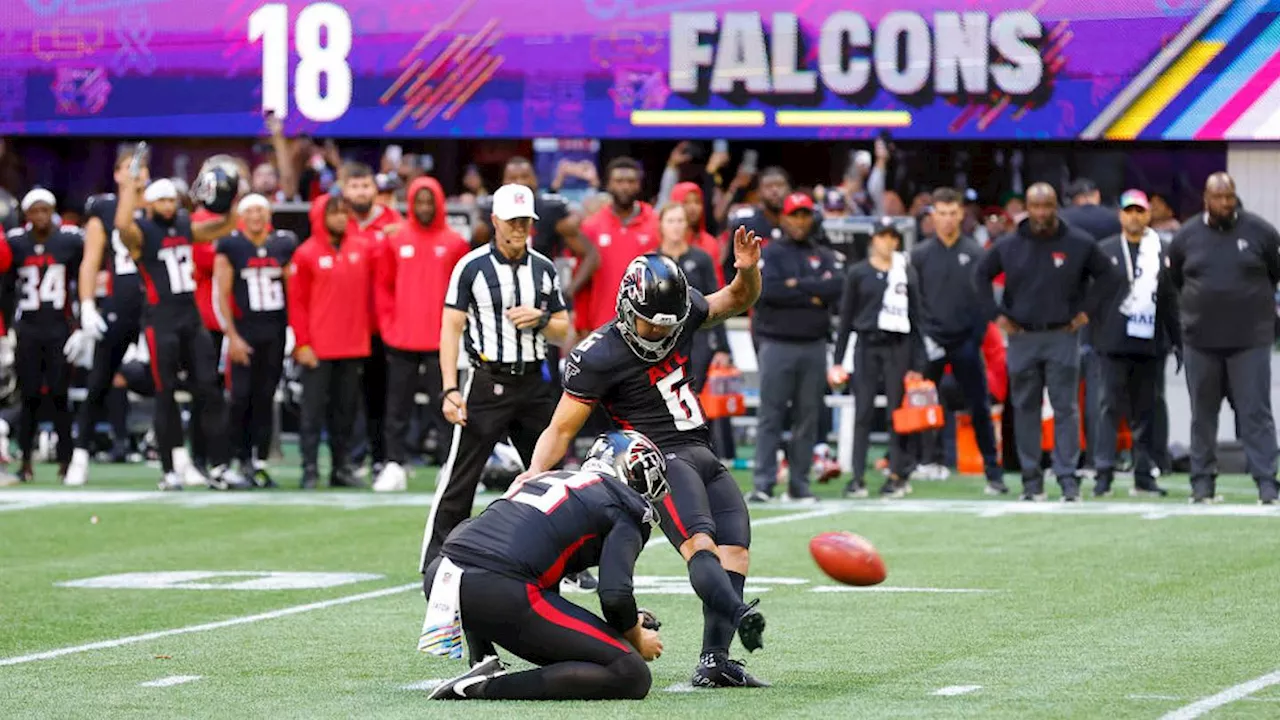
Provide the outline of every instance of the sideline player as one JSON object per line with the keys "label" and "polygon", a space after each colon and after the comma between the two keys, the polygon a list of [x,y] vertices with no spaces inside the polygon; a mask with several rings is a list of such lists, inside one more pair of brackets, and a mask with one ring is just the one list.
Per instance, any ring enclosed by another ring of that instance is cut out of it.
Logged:
{"label": "sideline player", "polygon": [[[75,448],[64,481],[67,485],[83,485],[87,480],[91,446],[96,421],[104,415],[112,381],[128,348],[139,338],[143,296],[136,264],[115,230],[117,198],[113,192],[90,197],[85,208],[86,221],[82,262],[79,269],[77,286],[80,328],[72,334],[65,351],[69,361],[88,369],[86,380],[87,397],[80,405],[75,417]],[[115,181],[119,186],[128,181],[130,167],[138,150],[134,145],[124,145],[118,153],[114,173]],[[141,162],[140,172],[143,183],[149,177],[145,162]],[[123,448],[128,438],[116,437],[116,448]],[[178,472],[186,473],[187,462]]]}
{"label": "sideline player", "polygon": [[231,396],[229,428],[234,435],[233,446],[243,475],[252,475],[253,482],[260,487],[275,487],[266,467],[272,441],[274,396],[282,374],[286,340],[287,319],[284,271],[298,246],[297,236],[290,231],[271,228],[271,205],[267,198],[259,194],[249,194],[236,207],[244,226],[217,241],[214,265],[215,299],[227,346],[226,386]]}
{"label": "sideline player", "polygon": [[[187,384],[204,416],[200,425],[206,436],[209,459],[213,464],[207,484],[217,490],[243,489],[251,486],[228,465],[225,400],[217,377],[217,354],[194,301],[192,242],[209,242],[228,233],[239,219],[233,205],[224,218],[193,224],[188,214],[178,211],[176,187],[165,178],[144,187],[140,176],[131,174],[119,187],[115,223],[121,239],[138,265],[147,292],[146,334],[157,395],[154,424],[164,476],[159,488],[163,490],[177,490],[184,484],[175,471],[175,450],[184,446],[182,421],[174,394],[180,370],[187,371]],[[214,167],[203,171],[196,185],[205,192],[236,194],[239,178],[234,168]],[[139,199],[146,202],[146,209],[134,214]]]}
{"label": "sideline player", "polygon": [[741,601],[749,564],[750,518],[737,484],[711,448],[709,431],[698,399],[690,387],[694,376],[690,359],[698,330],[716,325],[752,306],[760,294],[760,245],[756,235],[739,226],[734,236],[736,277],[730,285],[706,297],[689,286],[679,266],[666,256],[647,254],[633,260],[624,275],[617,297],[617,319],[592,333],[574,348],[564,371],[564,393],[550,424],[538,440],[526,478],[557,463],[598,402],[602,404],[618,425],[644,433],[667,453],[671,493],[659,508],[664,533],[686,561],[691,584],[704,604],[703,649],[691,682],[702,687],[759,687],[768,685],[747,673],[740,662],[727,658],[735,628],[748,651],[759,649],[765,622],[758,609]]}
{"label": "sideline player", "polygon": [[[465,632],[473,666],[468,672],[436,688],[430,699],[552,700],[583,699],[643,699],[652,681],[645,663],[660,657],[663,647],[655,626],[637,606],[633,592],[633,570],[658,514],[653,505],[669,492],[663,452],[640,433],[615,431],[599,437],[580,470],[541,473],[515,485],[477,517],[454,529],[423,578],[429,606],[418,649],[434,654],[461,657],[461,634]],[[599,596],[604,619],[563,598],[557,591],[565,571],[578,571],[600,565]],[[510,674],[503,672],[493,646],[497,644],[540,668]]]}
{"label": "sideline player", "polygon": [[26,483],[33,479],[33,448],[39,412],[48,401],[58,438],[57,453],[59,478],[65,479],[72,452],[72,415],[68,401],[69,367],[63,352],[71,332],[68,278],[77,277],[83,249],[83,232],[76,226],[54,227],[55,199],[47,189],[34,189],[23,198],[21,205],[27,224],[9,232],[0,251],[0,273],[12,270],[17,289],[15,328],[17,332],[16,365],[21,404],[18,426],[18,441],[23,457],[19,478]]}

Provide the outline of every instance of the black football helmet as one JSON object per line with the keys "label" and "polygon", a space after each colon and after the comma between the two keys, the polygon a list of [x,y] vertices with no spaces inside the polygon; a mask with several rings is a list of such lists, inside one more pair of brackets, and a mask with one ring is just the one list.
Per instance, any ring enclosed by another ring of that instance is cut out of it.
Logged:
{"label": "black football helmet", "polygon": [[[687,280],[679,265],[666,256],[650,253],[635,258],[628,267],[620,284],[616,303],[617,321],[622,336],[630,348],[640,359],[650,363],[659,362],[669,354],[674,347],[690,309],[690,299]],[[671,328],[667,335],[657,340],[649,340],[639,334],[636,327],[636,318],[641,318],[654,325]]]}
{"label": "black football helmet", "polygon": [[669,489],[666,471],[665,457],[655,444],[644,435],[634,431],[626,430],[609,432],[598,436],[584,460],[583,470],[601,472],[619,480],[652,503],[660,502],[667,494]]}
{"label": "black football helmet", "polygon": [[211,158],[203,165],[191,190],[192,196],[197,202],[211,212],[221,215],[228,213],[240,192],[243,181],[238,163],[230,156],[218,155]]}

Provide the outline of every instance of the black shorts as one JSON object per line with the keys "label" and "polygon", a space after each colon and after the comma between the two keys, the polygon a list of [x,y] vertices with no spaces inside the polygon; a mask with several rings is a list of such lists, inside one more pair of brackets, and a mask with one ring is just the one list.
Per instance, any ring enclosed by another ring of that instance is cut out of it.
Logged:
{"label": "black shorts", "polygon": [[735,480],[708,445],[695,444],[678,447],[666,453],[669,494],[658,506],[662,529],[671,543],[678,548],[690,537],[699,533],[706,533],[719,545],[749,547],[751,536],[749,513],[741,492]]}
{"label": "black shorts", "polygon": [[[553,589],[542,589],[535,582],[519,580],[481,569],[463,566],[464,572],[460,589],[460,612],[466,634],[493,643],[536,665],[543,666],[570,661],[587,662],[605,666],[635,651],[619,632],[593,613],[563,598]],[[431,587],[440,562],[438,557],[428,567],[424,580],[427,590]]]}

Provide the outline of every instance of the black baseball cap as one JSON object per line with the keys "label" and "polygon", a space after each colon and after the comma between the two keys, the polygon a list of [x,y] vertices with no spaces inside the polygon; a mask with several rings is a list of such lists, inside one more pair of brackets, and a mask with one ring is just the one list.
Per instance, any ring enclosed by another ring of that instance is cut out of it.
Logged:
{"label": "black baseball cap", "polygon": [[885,217],[878,220],[873,227],[872,233],[873,237],[878,235],[887,234],[892,234],[900,243],[903,239],[903,234],[891,217]]}

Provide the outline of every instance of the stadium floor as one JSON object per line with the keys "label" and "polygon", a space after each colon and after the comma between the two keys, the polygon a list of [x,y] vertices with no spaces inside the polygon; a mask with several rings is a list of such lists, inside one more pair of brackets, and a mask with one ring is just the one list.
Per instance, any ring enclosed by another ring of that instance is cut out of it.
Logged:
{"label": "stadium floor", "polygon": [[[1273,718],[1280,714],[1275,599],[1280,588],[1280,511],[1256,506],[1251,480],[1232,476],[1219,483],[1227,504],[1189,507],[1185,477],[1166,478],[1170,499],[1029,504],[981,497],[979,477],[916,483],[912,497],[895,501],[835,499],[839,485],[818,486],[822,504],[754,506],[754,555],[748,596],[759,596],[769,623],[764,650],[747,657],[749,670],[776,683],[766,690],[695,691],[687,684],[701,638],[701,614],[675,552],[657,540],[638,562],[639,601],[664,620],[665,655],[652,665],[653,690],[645,702],[470,705],[467,717],[564,717],[576,712],[598,717],[1163,717]],[[297,469],[284,466],[275,474],[285,490],[237,494],[151,492],[159,472],[137,466],[95,465],[89,487],[69,490],[55,485],[51,466],[41,466],[36,484],[0,491],[0,717],[455,717],[459,707],[427,704],[424,687],[461,671],[462,664],[415,653],[423,606],[415,569],[435,471],[419,469],[406,495],[343,491],[296,492]],[[852,591],[825,579],[807,555],[807,541],[818,532],[844,529],[869,537],[884,555],[890,575],[882,587]],[[595,610],[593,595],[572,596]]]}

